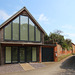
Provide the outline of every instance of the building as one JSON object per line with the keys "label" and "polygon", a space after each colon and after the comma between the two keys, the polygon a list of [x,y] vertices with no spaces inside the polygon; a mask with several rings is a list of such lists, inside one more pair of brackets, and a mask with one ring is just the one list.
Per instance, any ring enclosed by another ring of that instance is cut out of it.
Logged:
{"label": "building", "polygon": [[[39,24],[30,13],[26,8],[25,6],[24,8],[23,8],[11,17],[1,25],[0,26],[0,63],[1,65],[10,63],[14,63],[29,62],[41,62],[42,60],[42,50],[41,52],[42,47],[48,47],[44,45],[44,36],[45,32],[41,26]],[[51,45],[53,46],[47,46],[49,47],[54,49],[54,50],[56,49],[55,46]]]}

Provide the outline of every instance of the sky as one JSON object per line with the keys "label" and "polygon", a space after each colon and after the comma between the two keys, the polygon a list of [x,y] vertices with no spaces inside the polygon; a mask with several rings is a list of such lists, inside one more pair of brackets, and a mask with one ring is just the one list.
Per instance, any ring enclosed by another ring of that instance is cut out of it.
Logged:
{"label": "sky", "polygon": [[61,34],[65,36],[64,37],[67,39],[71,39],[74,44],[75,42],[75,0],[0,0],[0,25],[15,13],[25,6],[34,17],[45,31],[49,36],[50,32],[53,32],[57,30],[61,30],[63,33]]}

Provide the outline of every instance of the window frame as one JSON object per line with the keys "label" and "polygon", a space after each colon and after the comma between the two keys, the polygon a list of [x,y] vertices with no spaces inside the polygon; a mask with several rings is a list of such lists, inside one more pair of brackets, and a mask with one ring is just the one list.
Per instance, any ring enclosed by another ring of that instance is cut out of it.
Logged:
{"label": "window frame", "polygon": [[[27,55],[26,50],[27,52],[27,47],[31,47],[31,61],[29,62],[38,62],[38,54],[37,56],[38,52],[38,47],[34,46],[24,46],[26,47],[22,46],[23,47],[17,46],[5,46],[4,49],[4,59],[5,57],[4,62],[5,64],[9,64],[22,63],[27,63]],[[10,63],[6,63],[6,47],[11,47],[11,62]],[[23,56],[25,57],[24,62],[20,62],[20,48],[24,48],[25,55]],[[13,62],[13,48],[16,47],[17,47],[17,62]],[[32,61],[32,48],[35,47],[36,49],[36,61]]]}
{"label": "window frame", "polygon": [[[20,35],[21,33],[20,32],[21,28],[20,30],[21,20],[21,15],[17,16],[15,19],[18,17],[19,17],[19,40],[13,40],[13,20],[9,23],[11,23],[11,40],[9,39],[5,39],[5,29],[6,25],[3,29],[3,40],[6,41],[14,41],[18,42],[16,41],[27,42],[34,42],[41,43],[42,41],[41,37],[42,39],[42,32],[41,31],[35,24],[32,20],[32,19],[27,16],[28,18],[28,40],[21,40],[20,37],[21,37]],[[34,41],[30,41],[29,38],[29,18],[34,24]],[[36,26],[40,32],[40,41],[36,41]],[[9,24],[8,22],[7,26]],[[24,16],[23,14],[22,16]],[[26,16],[26,15],[25,14],[25,16]]]}

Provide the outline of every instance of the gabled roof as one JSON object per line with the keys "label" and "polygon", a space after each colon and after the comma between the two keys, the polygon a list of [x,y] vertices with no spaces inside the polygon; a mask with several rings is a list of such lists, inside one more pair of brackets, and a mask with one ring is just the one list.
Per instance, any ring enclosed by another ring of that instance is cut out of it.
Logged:
{"label": "gabled roof", "polygon": [[0,29],[4,27],[5,26],[10,22],[21,13],[24,11],[28,14],[29,17],[31,17],[39,29],[45,34],[46,34],[46,33],[42,27],[40,25],[30,13],[26,8],[27,7],[23,7],[22,9],[17,12],[17,13],[12,16],[2,24],[0,25]]}

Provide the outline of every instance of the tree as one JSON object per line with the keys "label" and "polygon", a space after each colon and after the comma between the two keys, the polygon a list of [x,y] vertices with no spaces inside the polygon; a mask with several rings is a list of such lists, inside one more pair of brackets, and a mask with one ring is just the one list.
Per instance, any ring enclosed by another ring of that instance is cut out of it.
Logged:
{"label": "tree", "polygon": [[51,33],[51,31],[49,36],[47,35],[46,34],[44,38],[45,40],[45,44],[52,44],[56,43],[56,42],[62,46],[62,47],[64,51],[66,47],[67,50],[72,49],[72,43],[70,39],[65,39],[63,35],[61,35],[62,31],[58,30],[56,31],[53,33]]}
{"label": "tree", "polygon": [[49,41],[49,36],[46,34],[44,37],[44,41]]}

